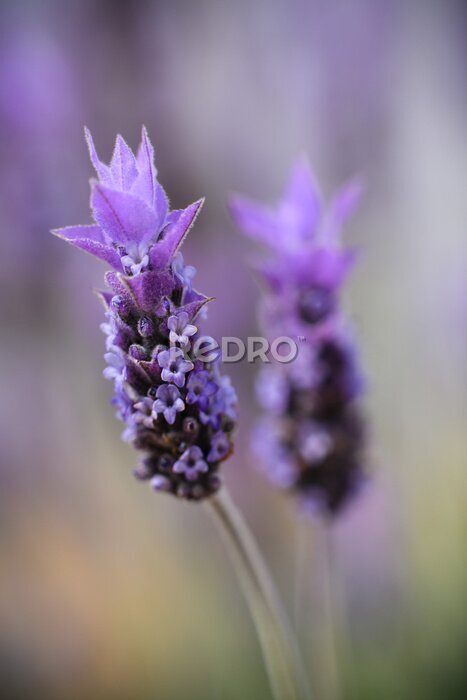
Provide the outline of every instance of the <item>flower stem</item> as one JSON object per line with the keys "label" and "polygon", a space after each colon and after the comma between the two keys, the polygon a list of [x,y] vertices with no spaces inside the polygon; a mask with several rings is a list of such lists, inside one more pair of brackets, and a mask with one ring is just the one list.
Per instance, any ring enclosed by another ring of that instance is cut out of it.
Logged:
{"label": "flower stem", "polygon": [[323,583],[322,592],[323,599],[322,604],[322,612],[324,619],[324,638],[321,643],[324,658],[322,662],[325,677],[323,679],[326,690],[323,697],[333,700],[339,700],[342,696],[342,687],[340,674],[339,653],[340,643],[338,617],[339,610],[337,608],[339,599],[336,589],[336,572],[333,534],[330,523],[322,523],[320,536],[322,540],[321,544],[322,568]]}
{"label": "flower stem", "polygon": [[306,700],[309,696],[306,680],[297,645],[291,632],[289,623],[268,570],[256,543],[246,523],[224,487],[220,493],[208,499],[206,503],[218,526],[222,537],[227,547],[256,627],[274,697],[278,700]]}

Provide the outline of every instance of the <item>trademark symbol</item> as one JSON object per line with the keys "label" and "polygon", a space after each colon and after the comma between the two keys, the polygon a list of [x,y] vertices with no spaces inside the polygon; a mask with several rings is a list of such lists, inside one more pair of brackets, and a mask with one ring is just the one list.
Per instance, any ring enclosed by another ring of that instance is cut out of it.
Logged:
{"label": "trademark symbol", "polygon": [[306,342],[306,337],[302,335],[299,335],[298,338],[299,341],[302,342]]}

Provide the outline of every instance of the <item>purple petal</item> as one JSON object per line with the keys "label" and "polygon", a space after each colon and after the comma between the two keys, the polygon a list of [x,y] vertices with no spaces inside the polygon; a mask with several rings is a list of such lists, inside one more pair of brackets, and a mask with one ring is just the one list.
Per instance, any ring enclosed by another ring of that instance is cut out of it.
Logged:
{"label": "purple petal", "polygon": [[176,316],[170,316],[168,320],[167,321],[167,328],[172,331],[175,332],[178,328],[178,320]]}
{"label": "purple petal", "polygon": [[[182,311],[187,313],[190,320],[194,321],[201,310],[207,303],[213,301],[214,298],[210,297],[206,297],[203,295],[196,293],[197,299],[184,305],[181,307],[173,310],[173,312],[178,312]],[[161,326],[161,330],[163,333],[167,333],[169,329],[167,320],[162,322]]]}
{"label": "purple petal", "polygon": [[114,294],[105,290],[97,290],[97,289],[93,291],[99,299],[107,310],[110,305],[111,299],[113,298]]}
{"label": "purple petal", "polygon": [[133,188],[134,193],[141,197],[151,208],[154,206],[156,191],[155,187],[157,175],[157,171],[154,164],[154,149],[149,139],[146,128],[142,127],[142,137],[140,146],[138,150],[137,158],[138,176],[134,183]]}
{"label": "purple petal", "polygon": [[67,241],[72,244],[72,245],[89,253],[108,264],[116,270],[122,272],[122,267],[120,257],[114,248],[102,244],[88,239],[75,239]]}
{"label": "purple petal", "polygon": [[[171,377],[165,380],[168,381],[173,381],[177,387],[181,388],[184,386],[185,380],[185,375],[180,371],[179,371],[175,373],[170,373]],[[162,378],[165,379],[164,376],[164,372],[167,372],[167,370],[163,370],[162,373]]]}
{"label": "purple petal", "polygon": [[112,241],[124,244],[131,242],[139,243],[156,237],[158,230],[157,226],[158,222],[156,215],[143,200],[131,194],[111,189],[94,181],[92,185],[91,204],[96,221]]}
{"label": "purple petal", "polygon": [[160,378],[161,372],[160,367],[157,361],[157,358],[153,357],[150,361],[140,360],[139,363],[140,365],[150,377],[153,383]]}
{"label": "purple petal", "polygon": [[230,198],[229,205],[229,209],[233,218],[246,235],[274,246],[279,245],[279,233],[277,217],[276,213],[271,209],[240,195],[234,195]]}
{"label": "purple petal", "polygon": [[100,161],[97,154],[92,137],[91,133],[87,127],[85,127],[85,137],[87,142],[90,158],[93,165],[100,180],[104,184],[112,185],[112,175],[109,167],[105,164]]}
{"label": "purple petal", "polygon": [[201,310],[207,303],[213,301],[213,297],[207,297],[203,295],[198,294],[199,298],[192,301],[180,307],[180,311],[186,313],[191,321],[194,321]]}
{"label": "purple petal", "polygon": [[355,263],[357,254],[355,250],[348,250],[344,251],[337,249],[329,249],[324,248],[314,251],[311,256],[301,259],[296,268],[296,277],[303,283],[331,289],[336,289],[341,285]]}
{"label": "purple petal", "polygon": [[139,306],[145,311],[149,312],[154,311],[164,296],[169,296],[173,289],[174,283],[171,273],[166,272],[148,271],[127,279],[127,283],[137,300]]}
{"label": "purple petal", "polygon": [[289,220],[301,237],[311,237],[315,231],[321,215],[322,201],[318,186],[309,164],[306,159],[300,159],[293,168],[286,186],[283,199],[280,208],[281,213]]}
{"label": "purple petal", "polygon": [[360,203],[364,190],[364,186],[359,180],[355,179],[344,185],[335,196],[331,203],[329,211],[324,223],[324,234],[330,238],[334,238],[340,234],[342,227],[345,223],[356,211]]}
{"label": "purple petal", "polygon": [[171,408],[166,408],[163,412],[163,414],[168,424],[172,425],[175,421],[176,415],[176,411],[175,407],[169,407]]}
{"label": "purple petal", "polygon": [[155,269],[162,269],[168,265],[180,247],[194,222],[205,199],[201,199],[182,210],[170,212],[170,219],[169,223],[164,230],[162,239],[156,245],[151,248],[149,255],[152,267]]}
{"label": "purple petal", "polygon": [[70,242],[76,239],[88,239],[104,244],[107,242],[104,237],[103,232],[100,226],[92,225],[79,225],[77,226],[70,226],[52,230],[51,233]]}
{"label": "purple petal", "polygon": [[119,255],[113,247],[106,244],[104,240],[103,232],[99,226],[73,226],[60,229],[52,230],[53,234],[65,240],[74,246],[87,252],[102,260],[110,265],[116,270],[123,271]]}
{"label": "purple petal", "polygon": [[191,361],[182,360],[179,364],[179,371],[182,372],[186,373],[192,370],[194,365]]}
{"label": "purple petal", "polygon": [[124,278],[119,274],[112,271],[108,271],[105,275],[105,280],[108,285],[112,290],[115,295],[121,295],[124,299],[126,303],[128,303],[129,307],[134,309],[135,305],[135,300],[129,288],[126,283],[128,278]]}
{"label": "purple petal", "polygon": [[125,191],[129,191],[138,174],[136,160],[133,153],[120,134],[118,135],[116,141],[112,159],[110,164],[110,168],[114,184],[119,189]]}
{"label": "purple petal", "polygon": [[158,221],[158,230],[161,230],[166,222],[168,212],[169,204],[167,196],[163,187],[156,181],[155,194],[155,198],[154,207]]}

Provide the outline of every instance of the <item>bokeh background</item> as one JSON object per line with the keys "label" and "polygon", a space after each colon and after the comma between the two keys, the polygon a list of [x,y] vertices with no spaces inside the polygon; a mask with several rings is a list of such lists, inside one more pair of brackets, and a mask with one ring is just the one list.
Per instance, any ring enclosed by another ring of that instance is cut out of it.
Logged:
{"label": "bokeh background", "polygon": [[[111,387],[103,378],[102,310],[91,289],[101,284],[103,266],[48,235],[49,228],[89,221],[88,180],[92,173],[83,139],[83,124],[90,126],[102,158],[109,159],[116,131],[136,147],[142,122],[154,140],[160,178],[178,208],[206,194],[207,204],[185,247],[185,258],[198,267],[198,287],[217,297],[205,329],[215,336],[256,334],[257,287],[245,264],[251,249],[230,224],[224,202],[232,189],[270,200],[278,195],[288,167],[298,153],[307,152],[328,196],[348,176],[360,172],[367,182],[367,196],[346,237],[363,252],[345,300],[358,334],[368,383],[366,407],[371,426],[369,453],[370,484],[360,498],[332,529],[332,578],[341,678],[346,698],[429,699],[465,697],[467,629],[467,371],[467,8],[461,0],[235,0],[133,0],[4,0],[0,6],[0,680],[4,698],[155,698],[159,700],[267,698],[269,691],[254,631],[226,554],[203,507],[186,505],[153,493],[131,477],[135,454],[119,440],[120,428],[109,405]],[[255,413],[252,384],[256,368],[242,363],[230,369],[242,400],[237,450],[225,469],[225,479],[261,544],[298,629],[310,674],[323,694],[329,621],[325,607],[323,529],[298,517],[294,504],[263,480],[248,454],[248,435]]]}

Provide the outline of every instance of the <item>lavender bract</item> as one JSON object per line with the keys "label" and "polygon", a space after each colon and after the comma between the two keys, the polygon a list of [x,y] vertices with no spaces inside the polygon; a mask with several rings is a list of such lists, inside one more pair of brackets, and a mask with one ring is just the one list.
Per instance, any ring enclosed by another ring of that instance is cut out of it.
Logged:
{"label": "lavender bract", "polygon": [[145,454],[134,473],[138,479],[149,479],[155,490],[168,492],[188,500],[199,500],[214,494],[220,487],[219,466],[232,452],[232,432],[235,426],[235,393],[227,378],[221,376],[218,361],[202,362],[192,349],[200,335],[195,323],[210,299],[194,290],[192,283],[196,270],[191,266],[185,266],[180,248],[203,203],[201,199],[182,210],[170,210],[167,197],[157,178],[153,148],[143,127],[141,144],[136,157],[120,135],[117,139],[109,166],[99,160],[90,133],[86,130],[89,153],[99,180],[91,180],[91,206],[95,224],[88,226],[73,226],[52,231],[59,237],[106,262],[114,269],[105,275],[109,290],[100,292],[108,317],[102,328],[106,336],[106,368],[103,375],[114,382],[117,416],[127,424],[122,436]]}
{"label": "lavender bract", "polygon": [[266,285],[260,308],[260,317],[264,332],[272,339],[285,335],[296,339],[300,348],[297,358],[289,364],[272,364],[262,369],[257,380],[257,395],[264,412],[252,435],[255,452],[273,482],[278,486],[298,493],[305,506],[320,513],[335,514],[348,502],[363,480],[362,462],[364,423],[355,401],[362,390],[352,337],[339,304],[339,292],[355,260],[354,253],[341,247],[339,238],[341,227],[357,206],[362,189],[355,183],[345,186],[324,213],[320,194],[308,164],[302,160],[293,168],[282,199],[274,210],[240,196],[232,197],[230,208],[233,218],[245,234],[266,245],[270,254],[256,266]]}

